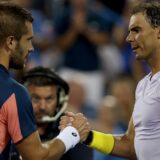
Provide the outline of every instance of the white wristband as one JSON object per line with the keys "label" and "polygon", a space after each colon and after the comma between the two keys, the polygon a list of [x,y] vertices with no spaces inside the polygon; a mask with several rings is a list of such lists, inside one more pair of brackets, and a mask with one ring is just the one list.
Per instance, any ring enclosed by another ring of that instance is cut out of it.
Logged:
{"label": "white wristband", "polygon": [[74,147],[80,140],[80,137],[78,132],[75,128],[71,126],[67,126],[64,130],[60,132],[58,136],[57,135],[56,139],[59,139],[64,143],[65,147],[65,152],[66,152],[70,149]]}

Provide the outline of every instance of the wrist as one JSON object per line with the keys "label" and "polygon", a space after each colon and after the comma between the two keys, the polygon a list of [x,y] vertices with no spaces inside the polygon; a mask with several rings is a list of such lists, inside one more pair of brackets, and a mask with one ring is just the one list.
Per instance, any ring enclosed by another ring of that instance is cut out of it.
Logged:
{"label": "wrist", "polygon": [[80,140],[80,137],[78,132],[77,129],[71,126],[67,126],[69,127],[66,127],[63,131],[62,130],[56,138],[57,139],[59,139],[64,143],[65,147],[65,152],[66,152],[70,149],[74,147]]}
{"label": "wrist", "polygon": [[86,145],[90,145],[91,141],[92,143],[93,137],[93,133],[94,132],[90,131],[87,137],[87,138],[83,143]]}
{"label": "wrist", "polygon": [[[87,138],[89,143],[87,144],[88,146],[97,150],[105,154],[110,154],[112,152],[114,145],[115,142],[113,141],[115,141],[113,135],[111,134],[106,134],[99,132],[95,131],[91,131],[90,135],[88,136]],[[90,140],[89,141],[89,136],[90,136]]]}

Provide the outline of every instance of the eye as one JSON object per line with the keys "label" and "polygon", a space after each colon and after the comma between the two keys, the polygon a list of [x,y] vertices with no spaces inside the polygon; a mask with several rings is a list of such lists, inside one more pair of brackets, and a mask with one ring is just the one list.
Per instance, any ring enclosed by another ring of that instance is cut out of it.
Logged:
{"label": "eye", "polygon": [[55,101],[56,97],[50,96],[51,97],[47,97],[46,100],[47,102],[51,102]]}
{"label": "eye", "polygon": [[141,28],[139,27],[135,27],[130,30],[135,33],[139,33],[141,30]]}
{"label": "eye", "polygon": [[34,103],[38,103],[40,101],[40,97],[34,96],[30,97],[32,98],[32,102]]}
{"label": "eye", "polygon": [[26,41],[33,42],[33,37],[30,37],[26,39],[28,40]]}
{"label": "eye", "polygon": [[139,31],[139,29],[135,29],[134,32],[138,33]]}

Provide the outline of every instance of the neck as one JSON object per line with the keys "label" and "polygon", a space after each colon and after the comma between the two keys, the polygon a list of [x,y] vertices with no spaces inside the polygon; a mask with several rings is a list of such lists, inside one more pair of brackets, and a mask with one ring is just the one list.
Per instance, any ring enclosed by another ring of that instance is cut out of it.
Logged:
{"label": "neck", "polygon": [[159,57],[153,58],[149,60],[148,61],[149,66],[150,64],[151,70],[153,75],[159,71],[160,71],[160,55]]}
{"label": "neck", "polygon": [[159,46],[160,44],[158,45],[156,46],[158,46],[152,53],[150,57],[147,58],[149,59],[146,59],[146,60],[150,67],[153,75],[159,71],[160,71],[160,50]]}
{"label": "neck", "polygon": [[0,52],[0,64],[2,64],[5,68],[9,69],[9,54],[4,51],[1,49]]}

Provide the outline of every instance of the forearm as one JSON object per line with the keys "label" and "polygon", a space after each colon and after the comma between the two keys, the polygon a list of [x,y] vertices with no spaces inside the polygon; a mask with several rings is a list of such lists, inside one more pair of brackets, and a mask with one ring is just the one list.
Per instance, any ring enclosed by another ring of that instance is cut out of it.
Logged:
{"label": "forearm", "polygon": [[[76,145],[80,140],[79,134],[77,130],[74,127],[68,126],[61,132],[60,133],[56,138],[45,143],[41,143],[41,141],[37,131],[32,134],[18,143],[17,142],[16,146],[20,154],[24,160],[56,160],[60,158],[64,153]],[[74,135],[72,134],[73,132],[74,134]],[[75,135],[76,133],[76,137]]]}
{"label": "forearm", "polygon": [[95,44],[96,45],[104,45],[109,43],[109,37],[107,33],[105,32],[101,32],[103,33],[96,32],[86,31],[85,34],[88,40]]}
{"label": "forearm", "polygon": [[134,146],[133,148],[132,143],[130,139],[125,135],[114,136],[110,134],[105,134],[100,132],[94,131],[92,131],[92,135],[90,137],[89,147],[93,148],[105,154],[108,154],[120,157],[129,158],[133,158],[133,155],[135,158],[134,150]]}
{"label": "forearm", "polygon": [[57,40],[58,46],[64,51],[68,49],[69,47],[70,49],[70,47],[74,42],[77,36],[77,34],[76,30],[75,30],[72,28],[70,28],[64,35],[60,36]]}
{"label": "forearm", "polygon": [[57,139],[54,139],[52,140],[47,143],[43,144],[43,151],[47,153],[44,153],[44,155],[45,155],[43,159],[46,160],[54,160],[52,159],[56,160],[60,159],[60,157],[64,154],[65,150],[65,147],[63,142]]}
{"label": "forearm", "polygon": [[55,160],[59,159],[62,155],[63,154],[68,151],[68,150],[72,148],[80,141],[80,137],[78,131],[73,127],[69,126],[67,127],[54,139],[43,145],[48,149],[48,153],[46,158],[44,159],[47,160],[53,159]]}
{"label": "forearm", "polygon": [[54,139],[45,143],[41,143],[41,141],[38,135],[38,132],[34,132],[33,134],[16,144],[16,148],[17,148],[19,153],[22,157],[25,160],[48,160],[53,159],[57,160],[65,151],[65,146],[62,141],[58,140],[59,139]]}
{"label": "forearm", "polygon": [[120,135],[118,136],[114,136],[114,146],[110,154],[116,156],[120,157],[129,158],[135,160],[136,160],[136,157],[134,149],[133,143],[129,142],[132,140],[128,140],[127,136],[125,135]]}

